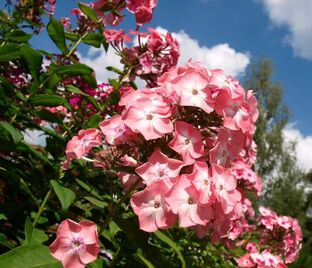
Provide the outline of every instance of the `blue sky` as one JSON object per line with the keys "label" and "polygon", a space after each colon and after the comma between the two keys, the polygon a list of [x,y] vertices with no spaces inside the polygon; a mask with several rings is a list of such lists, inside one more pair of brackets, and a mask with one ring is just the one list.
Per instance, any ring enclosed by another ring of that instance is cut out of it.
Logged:
{"label": "blue sky", "polygon": [[[269,57],[273,60],[275,71],[273,79],[282,83],[284,90],[284,101],[289,107],[293,114],[291,120],[295,124],[290,126],[290,136],[299,139],[299,143],[303,140],[301,154],[311,154],[306,148],[312,149],[312,88],[310,80],[312,79],[312,0],[306,0],[207,0],[159,0],[151,26],[160,27],[176,34],[177,38],[184,42],[182,53],[184,58],[193,57],[193,53],[197,53],[194,58],[207,57],[205,61],[209,67],[221,67],[241,77],[249,61],[261,56]],[[117,59],[108,60],[105,55],[98,51],[87,51],[85,47],[80,47],[80,51],[86,62],[92,65],[100,65],[113,62]],[[77,5],[75,0],[57,0],[56,17],[69,16],[70,10]],[[43,35],[32,44],[48,50],[55,49],[49,40]],[[123,24],[126,28],[135,28],[134,17],[127,12],[128,17]],[[312,166],[312,161],[310,157],[305,164]],[[218,63],[222,66],[214,66]]]}

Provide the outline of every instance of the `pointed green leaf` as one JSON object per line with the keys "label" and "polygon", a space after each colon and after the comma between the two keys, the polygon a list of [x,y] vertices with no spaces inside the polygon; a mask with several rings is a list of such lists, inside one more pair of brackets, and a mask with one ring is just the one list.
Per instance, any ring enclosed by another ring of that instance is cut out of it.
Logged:
{"label": "pointed green leaf", "polygon": [[102,34],[98,33],[88,33],[90,34],[86,34],[88,35],[86,36],[81,40],[86,44],[91,45],[97,48],[100,48],[102,43],[104,40],[104,36]]}
{"label": "pointed green leaf", "polygon": [[90,7],[84,4],[80,3],[78,3],[80,10],[90,19],[95,21],[97,20],[97,16],[94,10]]}
{"label": "pointed green leaf", "polygon": [[145,258],[143,254],[141,249],[138,249],[136,254],[139,259],[147,266],[145,267],[151,268],[155,268],[155,267],[149,260]]}
{"label": "pointed green leaf", "polygon": [[53,189],[57,196],[61,204],[63,211],[66,211],[70,206],[72,204],[76,197],[76,194],[71,190],[61,185],[56,181],[55,180],[51,180],[51,184],[53,188]]}
{"label": "pointed green leaf", "polygon": [[167,236],[162,232],[160,231],[158,231],[154,233],[156,237],[160,239],[161,241],[165,243],[173,249],[177,254],[181,262],[181,267],[184,268],[186,267],[186,264],[183,256],[180,250],[177,245],[171,238]]}
{"label": "pointed green leaf", "polygon": [[0,255],[0,267],[15,268],[63,268],[60,262],[52,257],[48,247],[39,245],[28,245],[24,246],[18,247],[10,251]]}
{"label": "pointed green leaf", "polygon": [[30,245],[32,242],[34,229],[31,221],[30,217],[27,216],[25,223],[24,231],[25,233],[25,241],[24,245]]}
{"label": "pointed green leaf", "polygon": [[9,32],[6,36],[8,40],[15,42],[24,43],[22,42],[27,42],[32,36],[32,34],[28,34],[25,32],[19,29],[16,29],[16,30]]}
{"label": "pointed green leaf", "polygon": [[37,51],[28,46],[22,46],[21,50],[20,48],[21,57],[26,63],[30,73],[35,80],[38,81],[38,79],[40,72],[43,58],[41,54]]}
{"label": "pointed green leaf", "polygon": [[67,90],[71,92],[76,94],[85,96],[89,96],[89,95],[85,93],[78,88],[72,85],[68,85],[64,88]]}
{"label": "pointed green leaf", "polygon": [[50,37],[58,48],[65,54],[68,52],[65,41],[65,37],[64,28],[61,22],[53,18],[51,18],[50,21],[47,26],[47,30]]}
{"label": "pointed green leaf", "polygon": [[56,95],[52,95],[38,94],[39,95],[35,95],[30,98],[30,103],[34,104],[35,105],[39,105],[51,107],[62,105],[63,105],[68,102],[67,101],[66,99],[60,96]]}
{"label": "pointed green leaf", "polygon": [[9,44],[11,45],[5,45],[0,47],[0,62],[3,61],[10,61],[15,60],[20,58],[20,55],[19,51],[20,47],[17,45]]}
{"label": "pointed green leaf", "polygon": [[3,132],[7,135],[9,135],[14,143],[17,144],[23,139],[23,136],[19,130],[14,127],[10,124],[2,121],[1,123],[0,121],[0,133]]}

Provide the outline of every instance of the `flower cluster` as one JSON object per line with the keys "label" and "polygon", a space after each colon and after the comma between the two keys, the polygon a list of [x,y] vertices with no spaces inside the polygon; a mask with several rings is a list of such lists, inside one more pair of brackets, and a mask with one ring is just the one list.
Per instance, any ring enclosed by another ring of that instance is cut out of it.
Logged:
{"label": "flower cluster", "polygon": [[[115,0],[111,1],[103,0],[99,0],[93,3],[92,2],[92,6],[98,13],[98,14],[104,18],[104,24],[108,23],[113,26],[118,24],[122,18],[122,12],[124,8],[135,15],[136,22],[139,27],[151,21],[153,15],[153,11],[157,5],[157,0]],[[111,12],[106,12],[108,10]]]}
{"label": "flower cluster", "polygon": [[274,255],[269,251],[265,250],[261,252],[259,252],[259,251],[255,244],[251,243],[248,243],[246,247],[247,253],[236,260],[239,267],[260,268],[285,268],[287,267],[283,262],[281,258],[275,255]]}
{"label": "flower cluster", "polygon": [[124,30],[108,29],[104,32],[106,39],[110,42],[112,46],[121,57],[121,61],[124,65],[124,69],[127,76],[128,80],[132,80],[136,77],[146,81],[148,86],[151,87],[157,86],[157,79],[171,68],[177,64],[180,53],[179,52],[179,45],[176,39],[174,39],[170,33],[161,33],[150,27],[149,27],[147,32],[130,31],[131,34],[138,38],[137,45],[130,47],[125,47],[123,42],[128,42],[132,39],[129,35],[125,34]]}
{"label": "flower cluster", "polygon": [[[258,115],[256,99],[251,91],[246,92],[237,81],[220,70],[208,70],[199,62],[190,62],[186,65],[172,68],[157,80],[158,86],[153,88],[128,91],[121,96],[119,106],[123,107],[122,113],[100,122],[100,127],[108,147],[102,155],[114,154],[119,156],[113,168],[121,170],[126,167],[128,172],[118,172],[122,182],[129,184],[140,182],[144,189],[132,195],[131,204],[139,219],[141,229],[150,232],[170,227],[178,220],[180,227],[191,227],[200,235],[208,232],[214,241],[226,237],[235,221],[244,218],[243,206],[245,202],[244,190],[257,190],[252,173],[241,174],[231,167],[238,161],[246,166],[249,162],[249,153],[253,151],[251,140],[255,129],[254,125]],[[85,130],[85,137],[80,136],[72,138],[67,147],[67,154],[79,158],[90,150],[90,141]],[[106,158],[104,168],[112,168]],[[76,153],[77,147],[84,151]]]}
{"label": "flower cluster", "polygon": [[297,219],[285,216],[278,216],[275,212],[267,208],[261,207],[259,208],[260,214],[258,221],[259,227],[259,231],[261,235],[260,245],[270,245],[276,249],[279,256],[284,258],[286,263],[291,263],[295,261],[299,254],[301,246],[302,237],[302,233]]}

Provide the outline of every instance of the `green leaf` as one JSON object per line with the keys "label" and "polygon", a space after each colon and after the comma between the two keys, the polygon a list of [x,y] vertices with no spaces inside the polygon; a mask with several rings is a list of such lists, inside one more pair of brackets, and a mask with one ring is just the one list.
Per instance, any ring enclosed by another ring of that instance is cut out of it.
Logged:
{"label": "green leaf", "polygon": [[141,249],[138,249],[136,254],[139,259],[147,266],[145,267],[151,268],[155,268],[155,267],[150,261],[145,258],[143,254]]}
{"label": "green leaf", "polygon": [[71,92],[76,94],[85,96],[89,96],[89,95],[85,93],[78,88],[72,85],[68,85],[64,87],[66,88],[65,89]]}
{"label": "green leaf", "polygon": [[88,122],[87,120],[86,128],[92,128],[97,127],[99,123],[103,120],[102,116],[98,114],[96,114],[92,116],[89,120]]}
{"label": "green leaf", "polygon": [[183,256],[180,250],[177,245],[172,239],[167,236],[162,232],[160,231],[158,231],[154,233],[156,237],[160,239],[161,241],[165,243],[173,249],[177,254],[181,262],[181,267],[184,268],[186,267],[186,264]]}
{"label": "green leaf", "polygon": [[49,237],[43,230],[35,228],[33,232],[32,244],[38,244],[38,245],[42,244],[47,241],[48,241]]}
{"label": "green leaf", "polygon": [[21,57],[26,63],[32,77],[37,81],[40,73],[43,58],[41,54],[37,51],[28,46],[22,46],[20,50]]}
{"label": "green leaf", "polygon": [[57,181],[53,180],[51,180],[51,184],[53,188],[53,189],[57,196],[61,204],[63,211],[66,211],[70,206],[72,204],[76,197],[76,194],[71,190],[65,187],[60,185]]}
{"label": "green leaf", "polygon": [[0,245],[4,246],[10,249],[11,249],[15,246],[11,244],[9,240],[4,234],[0,233]]}
{"label": "green leaf", "polygon": [[43,109],[35,113],[40,117],[40,118],[46,121],[54,123],[60,124],[64,123],[62,121],[56,114],[52,113],[49,111],[45,109]]}
{"label": "green leaf", "polygon": [[104,40],[104,36],[102,34],[98,33],[88,33],[90,34],[86,34],[88,35],[86,36],[81,40],[86,44],[91,45],[97,48],[100,48],[102,43]]}
{"label": "green leaf", "polygon": [[84,64],[78,63],[74,63],[76,64],[66,65],[58,65],[54,64],[50,65],[51,70],[60,75],[90,75],[93,73],[93,69],[88,66]]}
{"label": "green leaf", "polygon": [[94,205],[100,208],[103,208],[108,205],[107,202],[101,201],[97,199],[92,197],[87,196],[85,197],[84,198]]}
{"label": "green leaf", "polygon": [[60,96],[56,95],[51,95],[39,94],[31,97],[29,101],[33,104],[35,105],[39,105],[51,107],[62,105],[63,105],[68,102],[67,101],[66,99]]}
{"label": "green leaf", "polygon": [[110,66],[109,66],[105,68],[109,71],[111,71],[117,74],[121,75],[123,72],[117,68]]}
{"label": "green leaf", "polygon": [[21,43],[26,42],[32,37],[32,34],[28,34],[25,32],[19,29],[16,29],[16,30],[9,32],[6,36],[9,41],[17,42]]}
{"label": "green leaf", "polygon": [[21,48],[17,45],[9,44],[10,45],[5,45],[0,47],[0,62],[3,61],[10,61],[15,60],[20,58],[20,54],[19,49]]}
{"label": "green leaf", "polygon": [[150,262],[157,267],[163,267],[162,263],[160,262],[162,261],[160,252],[158,248],[150,245],[148,242],[149,236],[150,235],[140,230],[137,222],[135,223],[131,221],[128,219],[124,219],[120,217],[115,217],[114,220],[115,222],[118,226],[125,234],[127,238],[139,248],[141,249],[148,260]]}
{"label": "green leaf", "polygon": [[39,245],[28,245],[24,246],[18,247],[10,251],[0,255],[0,267],[17,268],[63,268],[60,262],[52,257],[48,247]]}
{"label": "green leaf", "polygon": [[62,80],[61,76],[57,75],[58,74],[51,72],[53,73],[48,74],[47,80],[48,78],[48,80],[46,84],[47,88],[52,89],[54,89],[58,83]]}
{"label": "green leaf", "polygon": [[87,265],[88,268],[102,268],[107,266],[104,266],[104,262],[103,259],[99,259],[99,257],[97,260]]}
{"label": "green leaf", "polygon": [[0,133],[4,131],[5,134],[9,135],[12,139],[12,141],[16,144],[18,144],[23,138],[23,136],[19,130],[14,127],[10,124],[2,121],[1,123],[0,121]]}
{"label": "green leaf", "polygon": [[65,41],[65,37],[64,28],[61,22],[53,18],[51,18],[50,21],[47,26],[47,30],[50,37],[58,48],[65,54],[68,52]]}
{"label": "green leaf", "polygon": [[75,180],[79,186],[80,186],[88,192],[99,199],[103,199],[102,198],[98,192],[97,192],[95,188],[93,188],[84,182],[78,179],[75,179]]}
{"label": "green leaf", "polygon": [[24,231],[25,233],[25,241],[24,245],[30,245],[32,241],[34,229],[32,223],[30,219],[31,218],[27,216],[25,223]]}
{"label": "green leaf", "polygon": [[84,4],[80,3],[78,3],[80,10],[90,19],[95,21],[97,20],[97,16],[94,10],[90,7]]}
{"label": "green leaf", "polygon": [[79,40],[80,36],[79,34],[66,32],[65,33],[66,40],[67,39],[71,41],[75,41]]}
{"label": "green leaf", "polygon": [[0,220],[7,220],[7,218],[5,214],[0,214]]}

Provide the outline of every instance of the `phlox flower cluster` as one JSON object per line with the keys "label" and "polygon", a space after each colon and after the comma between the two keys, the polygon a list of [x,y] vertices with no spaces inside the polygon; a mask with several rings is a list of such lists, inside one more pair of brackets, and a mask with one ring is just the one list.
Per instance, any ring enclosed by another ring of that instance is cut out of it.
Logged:
{"label": "phlox flower cluster", "polygon": [[137,77],[147,82],[148,87],[153,87],[157,86],[157,79],[171,68],[177,64],[180,53],[179,52],[179,45],[176,39],[174,39],[170,33],[163,34],[150,27],[149,27],[147,32],[130,31],[130,33],[136,37],[138,41],[134,40],[137,45],[130,47],[124,45],[125,42],[129,42],[133,39],[127,34],[125,34],[124,30],[108,29],[104,32],[104,35],[121,58],[121,63],[124,64],[124,70],[127,75],[125,80],[133,80]]}
{"label": "phlox flower cluster", "polygon": [[[244,90],[237,80],[227,75],[221,70],[209,70],[202,63],[190,61],[186,65],[174,67],[160,76],[155,87],[135,90],[130,88],[122,94],[118,106],[118,113],[100,122],[99,129],[94,128],[82,130],[68,142],[66,149],[67,161],[83,158],[94,163],[95,167],[116,171],[125,192],[131,195],[130,203],[134,212],[138,218],[140,229],[147,232],[154,232],[160,229],[167,229],[176,224],[180,227],[189,227],[200,237],[208,236],[212,242],[221,242],[230,249],[246,244],[245,235],[257,233],[257,245],[247,244],[246,254],[236,260],[240,267],[286,267],[284,263],[294,262],[301,246],[302,235],[297,220],[283,216],[278,216],[269,209],[261,208],[257,224],[250,224],[249,219],[255,219],[251,201],[247,197],[247,192],[259,195],[261,191],[261,180],[252,169],[256,156],[256,145],[252,140],[258,115],[257,102],[253,92]],[[91,149],[98,146],[96,151]]]}
{"label": "phlox flower cluster", "polygon": [[[255,129],[255,122],[258,115],[257,102],[252,91],[245,91],[234,78],[227,76],[222,70],[209,70],[202,63],[190,61],[187,65],[172,68],[158,79],[156,87],[128,91],[122,95],[118,105],[122,108],[122,112],[99,123],[100,130],[95,129],[83,130],[68,143],[66,153],[69,159],[82,158],[95,146],[100,146],[103,134],[104,149],[94,158],[98,166],[117,170],[120,178],[126,189],[136,188],[140,190],[131,196],[131,205],[139,220],[140,229],[150,232],[171,227],[175,222],[181,227],[189,227],[195,230],[199,236],[208,234],[213,241],[226,238],[237,221],[245,218],[246,205],[245,190],[258,192],[260,185],[259,179],[250,169],[255,153],[252,139]],[[247,168],[243,173],[238,170]]]}
{"label": "phlox flower cluster", "polygon": [[259,209],[260,215],[258,221],[259,228],[259,233],[261,233],[260,245],[271,245],[272,248],[276,248],[278,255],[284,259],[285,259],[285,263],[290,263],[294,262],[297,258],[301,247],[302,235],[301,229],[299,225],[298,220],[290,217],[284,216],[278,216],[275,212],[268,208],[260,207]]}

